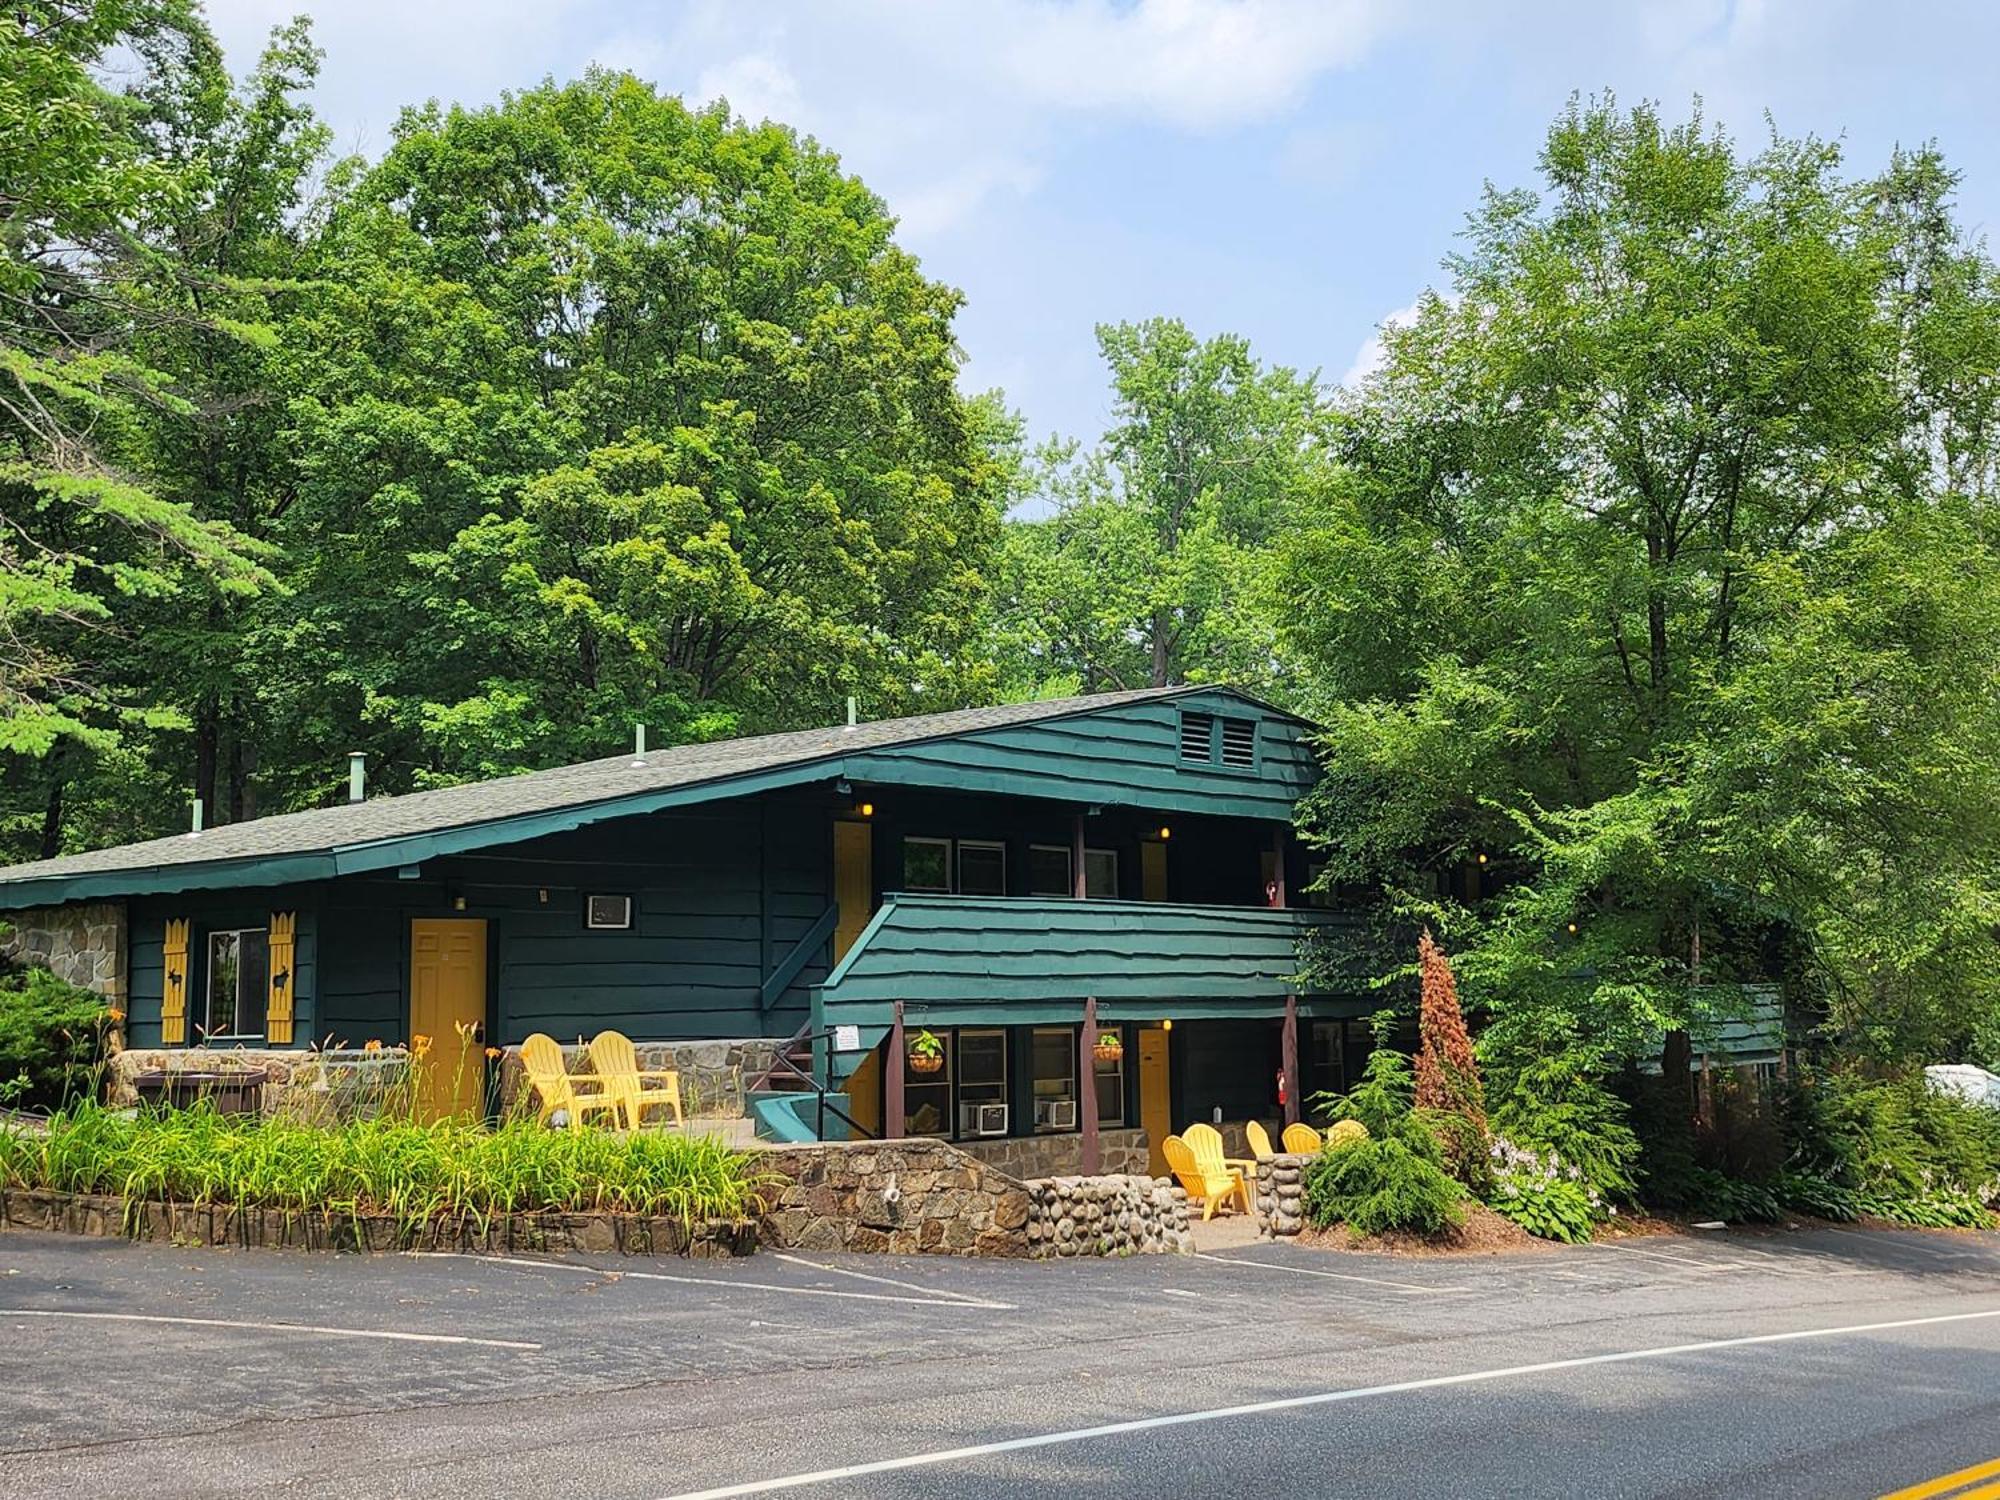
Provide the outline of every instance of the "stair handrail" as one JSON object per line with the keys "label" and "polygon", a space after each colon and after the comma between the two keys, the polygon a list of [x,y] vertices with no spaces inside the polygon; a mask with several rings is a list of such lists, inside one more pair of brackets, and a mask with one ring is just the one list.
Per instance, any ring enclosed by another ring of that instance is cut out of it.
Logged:
{"label": "stair handrail", "polygon": [[[829,1101],[828,1094],[845,1092],[831,1089],[817,1077],[817,1047],[822,1038],[828,1043],[829,1074],[833,1052],[834,1028],[813,1031],[810,1018],[773,1053],[771,1061],[753,1083],[747,1086],[746,1092],[769,1088],[772,1078],[779,1070],[806,1083],[814,1094],[816,1107],[815,1136],[820,1140],[825,1141],[825,1119],[829,1111],[862,1139],[880,1139],[878,1133],[863,1126],[840,1106]],[[792,1060],[791,1053],[802,1044],[807,1049],[815,1070],[809,1073]]]}

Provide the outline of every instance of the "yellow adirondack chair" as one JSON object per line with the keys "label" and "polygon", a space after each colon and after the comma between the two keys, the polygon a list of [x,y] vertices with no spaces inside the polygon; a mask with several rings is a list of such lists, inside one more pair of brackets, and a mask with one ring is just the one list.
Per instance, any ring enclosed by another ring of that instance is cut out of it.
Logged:
{"label": "yellow adirondack chair", "polygon": [[1261,1162],[1269,1159],[1276,1154],[1265,1128],[1259,1121],[1252,1119],[1247,1122],[1245,1128],[1246,1141],[1254,1157]]}
{"label": "yellow adirondack chair", "polygon": [[[589,1045],[592,1064],[610,1096],[619,1101],[629,1128],[640,1129],[645,1109],[662,1106],[670,1111],[677,1126],[685,1126],[676,1070],[641,1070],[634,1043],[620,1032],[607,1030],[599,1033]],[[650,1086],[648,1080],[659,1080],[658,1086]]]}
{"label": "yellow adirondack chair", "polygon": [[1317,1155],[1323,1148],[1324,1142],[1319,1132],[1312,1127],[1302,1123],[1294,1123],[1287,1126],[1282,1134],[1283,1145],[1287,1153],[1299,1155]]}
{"label": "yellow adirondack chair", "polygon": [[539,1033],[527,1037],[519,1050],[525,1074],[539,1097],[538,1123],[546,1125],[558,1110],[565,1112],[569,1129],[581,1131],[586,1113],[592,1112],[609,1113],[615,1126],[620,1101],[604,1088],[601,1078],[570,1076],[562,1047],[548,1035]]}
{"label": "yellow adirondack chair", "polygon": [[1245,1213],[1250,1211],[1248,1190],[1240,1173],[1217,1164],[1211,1167],[1199,1160],[1194,1151],[1182,1137],[1170,1134],[1162,1141],[1162,1149],[1171,1170],[1192,1199],[1198,1200],[1203,1204],[1202,1221],[1212,1218],[1218,1206],[1227,1207],[1232,1199],[1240,1202]]}
{"label": "yellow adirondack chair", "polygon": [[1254,1158],[1231,1158],[1226,1156],[1224,1139],[1219,1131],[1207,1123],[1197,1122],[1186,1129],[1182,1134],[1184,1140],[1204,1165],[1237,1172],[1248,1183],[1254,1181],[1258,1174],[1258,1161]]}

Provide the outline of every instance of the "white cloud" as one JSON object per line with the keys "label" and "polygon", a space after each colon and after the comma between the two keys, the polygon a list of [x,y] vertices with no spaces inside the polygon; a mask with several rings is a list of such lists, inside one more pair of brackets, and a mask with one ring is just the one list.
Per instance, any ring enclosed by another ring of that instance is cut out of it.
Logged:
{"label": "white cloud", "polygon": [[803,116],[803,103],[798,80],[781,60],[765,50],[743,54],[704,69],[695,80],[694,95],[700,101],[727,99],[733,113],[749,122],[776,121],[790,124]]}
{"label": "white cloud", "polygon": [[1379,321],[1375,329],[1357,350],[1339,384],[1351,390],[1382,368],[1387,359],[1383,336],[1384,329],[1407,326],[1415,320],[1421,308],[1421,299],[1388,314]]}

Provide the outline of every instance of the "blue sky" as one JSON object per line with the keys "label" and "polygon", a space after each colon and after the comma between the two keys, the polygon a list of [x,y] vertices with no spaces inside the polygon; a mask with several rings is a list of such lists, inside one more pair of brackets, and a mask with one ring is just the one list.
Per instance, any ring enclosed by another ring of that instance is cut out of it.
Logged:
{"label": "blue sky", "polygon": [[2000,5],[1846,0],[1515,0],[1317,0],[1001,0],[931,5],[912,0],[686,0],[210,0],[210,15],[236,67],[248,66],[269,27],[302,7],[313,10],[327,58],[318,103],[343,149],[380,152],[401,105],[431,97],[472,103],[598,62],[627,68],[695,101],[723,95],[745,116],[780,119],[820,137],[903,217],[902,241],[968,298],[959,326],[969,388],[1002,387],[1036,434],[1097,435],[1108,412],[1092,331],[1095,322],[1173,314],[1203,333],[1239,332],[1263,358],[1341,379],[1368,360],[1371,331],[1432,283],[1483,183],[1529,184],[1540,138],[1571,92],[1613,88],[1624,101],[1653,97],[1680,116],[1695,96],[1742,141],[1760,138],[1767,109],[1783,132],[1844,138],[1854,171],[1874,170],[1894,145],[1936,138],[1962,173],[1961,217],[1982,231],[2000,218]]}

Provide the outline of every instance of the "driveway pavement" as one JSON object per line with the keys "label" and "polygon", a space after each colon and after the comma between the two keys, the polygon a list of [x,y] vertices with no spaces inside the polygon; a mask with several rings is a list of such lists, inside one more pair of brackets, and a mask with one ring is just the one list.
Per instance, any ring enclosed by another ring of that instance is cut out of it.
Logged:
{"label": "driveway pavement", "polygon": [[1873,1495],[2000,1456],[2000,1236],[1819,1231],[1628,1242],[1481,1259],[1390,1259],[1259,1244],[1194,1256],[1029,1263],[774,1255],[724,1265],[632,1260],[346,1257],[177,1249],[16,1233],[0,1237],[0,1495],[592,1496],[592,1500],[771,1493],[823,1496],[1003,1496],[1066,1488],[1106,1495]]}

